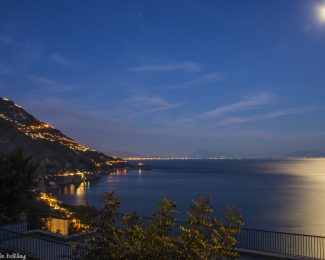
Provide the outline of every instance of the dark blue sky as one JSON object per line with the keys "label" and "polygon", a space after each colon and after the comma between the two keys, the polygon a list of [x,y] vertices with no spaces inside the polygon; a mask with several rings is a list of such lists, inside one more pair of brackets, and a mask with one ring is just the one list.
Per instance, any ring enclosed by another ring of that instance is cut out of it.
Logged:
{"label": "dark blue sky", "polygon": [[299,150],[325,150],[325,122],[324,118],[325,78],[325,23],[317,16],[323,1],[304,0],[208,1],[189,0],[171,1],[10,1],[1,0],[0,8],[0,95],[11,98],[42,120],[52,124],[82,143],[103,151],[120,150],[135,152],[140,154],[185,155],[198,150],[209,150],[214,152],[253,155],[283,153]]}

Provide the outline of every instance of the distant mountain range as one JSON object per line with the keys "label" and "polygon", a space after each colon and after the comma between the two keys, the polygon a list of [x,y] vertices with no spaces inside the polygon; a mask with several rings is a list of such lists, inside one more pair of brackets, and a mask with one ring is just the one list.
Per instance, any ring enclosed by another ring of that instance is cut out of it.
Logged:
{"label": "distant mountain range", "polygon": [[298,151],[288,154],[288,157],[299,157],[310,158],[314,158],[325,157],[325,152],[319,151]]}
{"label": "distant mountain range", "polygon": [[87,170],[91,171],[106,170],[118,162],[115,158],[108,156],[93,149],[82,145],[65,135],[59,130],[48,124],[37,119],[25,111],[22,107],[10,100],[0,97],[0,153],[7,154],[18,148],[22,149],[23,153],[28,156],[31,156],[34,161],[39,163],[39,171],[43,173],[53,173],[66,171]]}
{"label": "distant mountain range", "polygon": [[268,159],[272,159],[299,158],[316,158],[325,157],[325,152],[319,151],[298,151],[287,154],[274,154],[270,155],[264,154],[266,155],[253,156],[249,156],[237,155],[229,153],[218,153],[210,151],[201,150],[190,154],[188,157],[193,158],[253,158]]}
{"label": "distant mountain range", "polygon": [[142,158],[146,156],[139,154],[125,151],[113,150],[114,151],[109,151],[106,153],[116,157],[123,158]]}
{"label": "distant mountain range", "polygon": [[234,156],[233,154],[229,153],[221,153],[205,150],[198,150],[188,155],[188,157],[193,158],[224,158],[222,157],[228,158],[232,158],[237,157],[239,156]]}
{"label": "distant mountain range", "polygon": [[301,158],[321,158],[325,157],[325,152],[319,151],[298,151],[287,154],[267,154],[253,155],[247,156],[239,154],[229,153],[216,152],[207,150],[198,150],[187,155],[171,156],[148,155],[144,155],[130,152],[122,151],[113,151],[107,152],[117,157],[126,158],[182,158],[205,159],[212,158],[231,159],[254,159],[252,158],[259,159],[278,159]]}

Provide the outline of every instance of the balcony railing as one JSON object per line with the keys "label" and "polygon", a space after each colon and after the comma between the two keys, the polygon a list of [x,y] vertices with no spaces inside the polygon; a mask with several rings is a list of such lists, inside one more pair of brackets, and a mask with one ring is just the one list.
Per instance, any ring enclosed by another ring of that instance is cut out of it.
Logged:
{"label": "balcony railing", "polygon": [[277,254],[285,256],[293,256],[306,258],[319,259],[325,259],[325,237],[301,234],[260,230],[253,229],[243,228],[241,232],[238,236],[238,249],[244,249],[249,250],[257,252],[261,252]]}
{"label": "balcony railing", "polygon": [[74,257],[72,245],[66,243],[62,243],[51,239],[42,238],[32,234],[15,232],[10,230],[0,229],[0,252],[9,254],[14,253],[19,253],[19,254],[38,259],[51,260],[55,259],[60,260],[72,259]]}
{"label": "balcony railing", "polygon": [[[239,252],[258,254],[264,254],[276,256],[283,258],[290,257],[300,257],[314,259],[325,259],[325,237],[301,234],[261,230],[246,228],[242,228],[241,232],[237,236],[237,248]],[[14,226],[8,227],[5,226],[0,228],[0,252],[14,252],[41,259],[49,260],[56,259],[79,259],[75,249],[76,243],[72,243],[64,242],[40,236],[36,233],[25,232],[25,224],[20,223],[16,228]],[[178,221],[171,231],[171,235],[178,235],[180,231],[180,225],[188,225]],[[150,225],[151,218],[142,217],[141,222],[145,225]]]}

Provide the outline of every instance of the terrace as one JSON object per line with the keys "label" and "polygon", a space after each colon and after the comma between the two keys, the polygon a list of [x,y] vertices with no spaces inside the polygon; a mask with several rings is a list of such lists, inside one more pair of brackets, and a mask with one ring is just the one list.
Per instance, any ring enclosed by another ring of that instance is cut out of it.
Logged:
{"label": "terrace", "polygon": [[[9,225],[2,225],[0,228],[0,252],[14,252],[38,259],[54,260],[55,259],[79,259],[84,252],[81,248],[78,239],[81,236],[90,233],[84,232],[71,235],[63,234],[54,229],[47,231],[39,229],[33,229],[27,219],[21,222]],[[240,255],[239,259],[243,258],[258,257],[263,259],[271,257],[281,259],[325,259],[325,237],[272,231],[243,228],[237,238],[238,242],[236,250]],[[185,224],[177,221],[177,225],[171,230],[172,235],[177,235],[179,231],[179,226]],[[146,225],[150,224],[151,218],[142,217],[142,222]],[[69,226],[72,222],[66,222]],[[118,218],[124,215],[117,215]],[[49,232],[54,230],[54,233]]]}

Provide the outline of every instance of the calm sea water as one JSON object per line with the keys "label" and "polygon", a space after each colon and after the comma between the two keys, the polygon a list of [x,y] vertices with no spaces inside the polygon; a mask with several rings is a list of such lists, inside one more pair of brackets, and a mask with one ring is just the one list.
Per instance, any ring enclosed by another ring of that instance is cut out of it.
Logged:
{"label": "calm sea water", "polygon": [[301,160],[192,160],[146,161],[145,163],[151,166],[151,170],[140,172],[136,170],[130,171],[119,171],[111,175],[103,175],[98,181],[91,183],[85,183],[79,186],[69,185],[61,189],[56,195],[65,202],[76,205],[90,204],[97,207],[101,206],[103,192],[114,190],[122,199],[122,212],[135,211],[141,215],[149,216],[154,212],[156,203],[164,197],[177,201],[179,210],[185,211],[192,198],[200,194],[213,196],[213,204],[217,217],[225,205],[233,206],[242,211],[246,227],[258,228],[310,234],[325,235],[325,159],[305,159]]}

